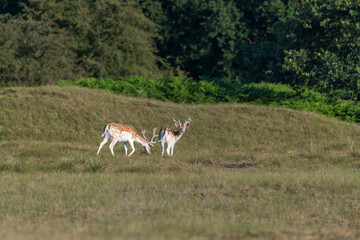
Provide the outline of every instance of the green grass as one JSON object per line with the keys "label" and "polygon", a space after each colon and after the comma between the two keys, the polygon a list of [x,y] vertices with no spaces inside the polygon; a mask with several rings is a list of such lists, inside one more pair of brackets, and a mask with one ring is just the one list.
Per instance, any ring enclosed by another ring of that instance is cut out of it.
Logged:
{"label": "green grass", "polygon": [[[305,238],[310,239],[356,239],[360,230],[360,175],[359,171],[360,161],[356,152],[360,134],[360,127],[356,124],[341,121],[313,113],[282,108],[241,104],[192,105],[178,104],[110,94],[103,91],[72,87],[40,87],[36,88],[14,88],[14,91],[0,90],[0,124],[3,128],[0,137],[0,220],[0,234],[5,239],[92,239],[139,239],[236,239],[240,238],[281,239]],[[153,154],[147,155],[139,144],[135,144],[136,152],[130,157],[125,157],[122,143],[115,146],[115,158],[111,155],[108,145],[104,146],[98,158],[96,154],[104,124],[111,122],[132,124],[140,132],[143,128],[150,132],[152,128],[166,126],[175,129],[171,116],[183,121],[190,116],[193,120],[181,140],[175,145],[173,158],[161,157],[158,144],[153,150]]]}
{"label": "green grass", "polygon": [[83,238],[113,237],[157,239],[183,239],[195,237],[208,238],[235,238],[255,234],[266,235],[271,233],[277,236],[312,235],[322,232],[329,234],[348,234],[358,229],[359,223],[358,216],[360,205],[357,199],[360,180],[357,170],[345,171],[340,169],[284,172],[275,171],[265,172],[259,169],[239,171],[234,169],[227,171],[218,171],[210,170],[205,174],[86,174],[40,173],[35,175],[3,174],[1,184],[2,193],[0,197],[1,216],[7,222],[0,227],[0,233],[12,233],[10,237],[40,235],[46,238],[51,236]]}

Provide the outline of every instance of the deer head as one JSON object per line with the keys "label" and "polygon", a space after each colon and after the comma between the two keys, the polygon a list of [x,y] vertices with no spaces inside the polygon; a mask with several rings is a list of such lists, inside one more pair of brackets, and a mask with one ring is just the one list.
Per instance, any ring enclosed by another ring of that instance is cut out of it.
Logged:
{"label": "deer head", "polygon": [[176,121],[174,117],[172,117],[173,121],[175,122],[175,126],[178,128],[181,133],[184,133],[186,129],[190,124],[191,120],[190,116],[188,119],[188,120],[185,121],[184,124],[181,124],[180,120]]}
{"label": "deer head", "polygon": [[154,147],[154,144],[157,142],[153,140],[156,136],[157,137],[157,135],[155,135],[155,133],[157,129],[158,128],[154,128],[153,131],[153,135],[150,141],[146,138],[146,135],[145,137],[146,130],[142,130],[141,132],[143,136],[143,137],[147,142],[147,146],[144,146],[144,149],[148,152],[146,153],[151,154],[151,147]]}

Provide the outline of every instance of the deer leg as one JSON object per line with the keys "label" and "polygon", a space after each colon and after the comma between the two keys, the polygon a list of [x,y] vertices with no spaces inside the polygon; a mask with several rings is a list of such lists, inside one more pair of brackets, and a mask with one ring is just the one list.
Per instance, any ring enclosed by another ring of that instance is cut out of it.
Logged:
{"label": "deer leg", "polygon": [[107,144],[105,143],[109,140],[108,139],[106,136],[100,144],[99,148],[97,152],[97,155],[99,155],[100,151],[104,144]]}
{"label": "deer leg", "polygon": [[164,145],[163,141],[160,141],[161,153],[163,157],[164,151]]}
{"label": "deer leg", "polygon": [[113,148],[114,146],[117,142],[117,140],[113,139],[110,145],[109,146],[111,152],[113,156],[115,156],[114,153]]}
{"label": "deer leg", "polygon": [[171,144],[168,143],[167,146],[167,152],[168,156],[172,156],[170,154],[171,147]]}
{"label": "deer leg", "polygon": [[127,155],[127,142],[122,143],[124,144],[125,154],[126,157]]}
{"label": "deer leg", "polygon": [[133,154],[135,150],[133,141],[129,141],[129,143],[132,149],[132,152],[128,155],[129,157]]}
{"label": "deer leg", "polygon": [[173,145],[172,143],[171,150],[171,156],[173,156],[174,143]]}

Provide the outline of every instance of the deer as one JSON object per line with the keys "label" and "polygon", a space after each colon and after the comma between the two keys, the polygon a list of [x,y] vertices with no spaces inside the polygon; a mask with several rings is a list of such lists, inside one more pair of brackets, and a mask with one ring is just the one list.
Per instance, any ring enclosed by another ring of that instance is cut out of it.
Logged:
{"label": "deer", "polygon": [[132,126],[114,123],[110,123],[104,126],[103,133],[101,137],[104,137],[103,141],[101,142],[98,150],[96,155],[99,155],[101,149],[108,140],[112,140],[109,146],[111,152],[114,157],[115,155],[113,149],[115,144],[118,142],[123,142],[125,150],[125,156],[127,156],[127,143],[129,143],[133,151],[128,155],[130,157],[135,151],[134,142],[140,143],[148,154],[151,154],[151,149],[156,142],[153,140],[155,136],[156,128],[153,129],[153,136],[150,141],[146,138],[145,134],[146,130],[142,130],[142,138]]}
{"label": "deer", "polygon": [[180,120],[178,121],[177,122],[173,116],[172,118],[175,123],[175,125],[178,129],[177,133],[175,132],[169,128],[165,127],[162,127],[159,132],[157,136],[159,140],[161,151],[163,157],[165,145],[167,145],[167,152],[168,156],[173,156],[173,151],[175,143],[179,140],[185,132],[186,128],[190,125],[191,120],[190,116],[184,123],[185,124],[181,124]]}

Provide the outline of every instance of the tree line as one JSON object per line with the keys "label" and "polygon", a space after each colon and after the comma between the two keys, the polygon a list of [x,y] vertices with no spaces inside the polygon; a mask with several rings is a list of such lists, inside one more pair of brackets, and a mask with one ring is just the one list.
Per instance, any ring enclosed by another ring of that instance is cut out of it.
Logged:
{"label": "tree line", "polygon": [[298,90],[306,87],[335,96],[339,90],[343,90],[349,99],[360,100],[360,57],[359,53],[360,37],[360,1],[356,0],[173,0],[162,1],[158,0],[50,0],[46,1],[34,0],[0,0],[0,85],[36,85],[57,83],[59,79],[77,79],[87,77],[118,79],[122,77],[137,76],[153,79],[171,75],[189,76],[195,79],[220,79],[224,81],[236,83],[268,82],[289,84]]}

